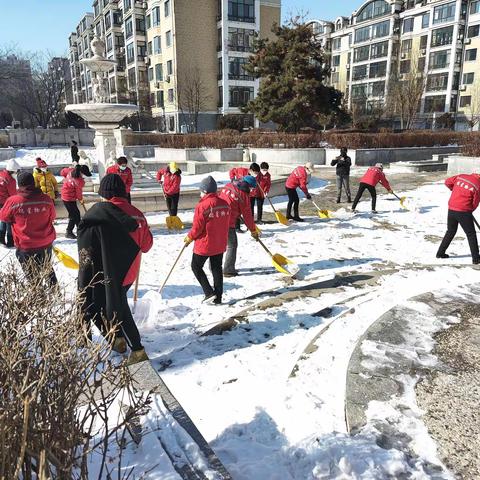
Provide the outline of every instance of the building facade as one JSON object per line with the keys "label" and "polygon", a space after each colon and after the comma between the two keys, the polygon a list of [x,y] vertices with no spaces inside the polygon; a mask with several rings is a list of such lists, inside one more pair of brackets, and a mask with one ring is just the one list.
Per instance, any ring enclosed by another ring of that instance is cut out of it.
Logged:
{"label": "building facade", "polygon": [[[255,36],[270,37],[273,24],[281,21],[281,0],[159,0],[140,1],[128,0],[96,0],[93,5],[94,13],[85,17],[70,38],[70,56],[73,89],[75,101],[84,102],[91,100],[91,79],[78,61],[85,56],[83,24],[87,24],[88,35],[98,34],[105,39],[107,58],[116,60],[118,64],[109,74],[110,96],[112,102],[137,103],[146,114],[151,114],[156,129],[167,132],[182,132],[214,130],[220,115],[242,115],[245,126],[253,125],[253,116],[241,114],[241,108],[258,93],[259,82],[248,75],[243,67],[252,51]],[[85,87],[81,86],[83,74]]]}
{"label": "building facade", "polygon": [[359,109],[368,114],[385,107],[393,82],[406,82],[415,77],[422,77],[421,101],[418,107],[417,126],[434,128],[437,121],[442,115],[450,114],[459,129],[470,128],[480,113],[480,85],[480,67],[477,61],[477,50],[480,46],[480,1],[453,0],[368,0],[349,16],[338,18],[334,21],[312,21],[311,25],[315,34],[321,41],[328,55],[331,71],[330,84],[344,93],[346,103],[351,110]]}

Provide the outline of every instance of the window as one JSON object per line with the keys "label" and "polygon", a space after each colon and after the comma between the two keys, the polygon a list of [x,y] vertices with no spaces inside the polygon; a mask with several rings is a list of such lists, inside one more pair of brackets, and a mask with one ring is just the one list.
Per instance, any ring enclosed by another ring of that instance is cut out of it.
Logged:
{"label": "window", "polygon": [[95,2],[93,6],[94,8],[94,17],[96,18],[99,14],[100,11],[99,7],[98,2]]}
{"label": "window", "polygon": [[418,59],[417,70],[420,72],[424,72],[425,70],[426,62],[426,58],[424,57],[422,57]]}
{"label": "window", "polygon": [[442,73],[440,74],[429,75],[427,79],[427,83],[426,90],[429,91],[436,91],[447,90],[449,77],[448,73]]}
{"label": "window", "polygon": [[127,63],[130,64],[134,62],[135,58],[135,50],[134,43],[129,43],[131,44],[128,44],[126,49],[127,51]]}
{"label": "window", "polygon": [[464,108],[467,107],[471,106],[471,102],[472,98],[471,96],[462,96],[460,99],[460,107]]}
{"label": "window", "polygon": [[370,39],[370,27],[364,27],[359,29],[355,30],[355,43],[360,43],[366,41]]}
{"label": "window", "polygon": [[122,9],[126,12],[127,11],[131,8],[131,0],[124,0],[124,9]]}
{"label": "window", "polygon": [[420,49],[426,49],[427,47],[428,41],[428,37],[429,36],[425,35],[420,38]]}
{"label": "window", "polygon": [[105,29],[106,31],[110,29],[111,27],[112,22],[111,19],[111,13],[109,12],[104,16],[105,20]]}
{"label": "window", "polygon": [[237,21],[242,22],[255,23],[255,0],[228,0],[228,16],[230,21]]}
{"label": "window", "polygon": [[385,93],[385,82],[375,82],[371,84],[370,83],[371,95],[374,97],[383,97]]}
{"label": "window", "polygon": [[411,60],[400,61],[400,74],[406,74],[410,72],[411,68]]}
{"label": "window", "polygon": [[113,20],[114,26],[121,26],[123,22],[123,18],[122,13],[121,11],[114,11],[113,14]]}
{"label": "window", "polygon": [[138,41],[137,44],[137,53],[138,57],[141,57],[141,60],[145,60],[144,59],[147,55],[147,49],[146,42],[140,41]]}
{"label": "window", "polygon": [[156,92],[157,107],[163,108],[164,106],[164,91],[162,90],[160,90]]}
{"label": "window", "polygon": [[174,101],[174,91],[173,89],[169,89],[168,92],[168,101],[169,103],[173,103]]}
{"label": "window", "polygon": [[408,18],[406,18],[403,22],[403,33],[405,33],[412,32],[414,29],[414,18],[412,17]]}
{"label": "window", "polygon": [[171,46],[172,40],[172,36],[171,31],[167,31],[166,34],[166,46],[169,47]]}
{"label": "window", "polygon": [[[169,130],[171,131],[175,131],[175,118],[174,116],[170,116],[169,119],[169,123],[168,121],[169,126]],[[172,94],[173,96],[173,92],[172,90]],[[170,92],[169,93],[170,95]]]}
{"label": "window", "polygon": [[340,64],[340,55],[336,55],[332,57],[332,66],[335,67],[339,66]]}
{"label": "window", "polygon": [[153,44],[150,40],[147,45],[147,49],[148,55],[152,55],[153,53]]}
{"label": "window", "polygon": [[161,54],[161,37],[159,36],[155,36],[153,39],[153,54],[157,55],[160,54]]}
{"label": "window", "polygon": [[127,40],[133,36],[133,28],[132,17],[129,17],[125,22],[125,36]]}
{"label": "window", "polygon": [[224,58],[220,57],[218,59],[218,70],[217,79],[220,80],[223,78],[223,59]]}
{"label": "window", "polygon": [[453,2],[436,7],[435,6],[434,12],[433,23],[435,24],[447,22],[455,20],[456,2]]}
{"label": "window", "polygon": [[434,52],[430,53],[429,66],[430,69],[435,69],[448,68],[450,64],[450,50],[442,50],[444,51]]}
{"label": "window", "polygon": [[463,79],[462,83],[466,85],[469,85],[474,83],[474,76],[475,76],[474,72],[469,72],[471,73],[467,73],[463,74]]}
{"label": "window", "polygon": [[465,55],[465,61],[475,61],[477,58],[477,50],[476,48],[474,49],[470,49],[466,50]]}
{"label": "window", "polygon": [[480,13],[480,1],[476,0],[478,1],[473,1],[470,8],[470,14],[475,14]]}
{"label": "window", "polygon": [[253,100],[254,94],[254,87],[242,87],[238,86],[236,87],[231,87],[229,90],[229,98],[230,96],[229,105],[231,107],[239,107],[246,106],[249,101]]}
{"label": "window", "polygon": [[355,63],[365,61],[369,59],[370,46],[362,46],[364,47],[355,48],[354,53],[354,61]]}
{"label": "window", "polygon": [[373,59],[386,57],[388,54],[388,44],[389,46],[388,40],[387,42],[383,42],[374,44],[371,47],[370,58]]}
{"label": "window", "polygon": [[[229,49],[233,51],[248,52],[252,52],[253,48],[253,43],[255,36],[255,30],[246,29],[238,28],[229,28],[228,33],[228,43]],[[221,29],[219,29],[219,45],[221,45],[222,40],[221,33]]]}
{"label": "window", "polygon": [[339,50],[341,47],[341,37],[337,38],[334,38],[332,42],[332,50]]}
{"label": "window", "polygon": [[161,64],[156,64],[155,67],[155,78],[157,82],[162,82],[163,80],[163,65]]}
{"label": "window", "polygon": [[252,76],[244,69],[245,65],[249,63],[249,59],[244,57],[229,57],[229,80],[240,80],[253,81],[254,77]]}
{"label": "window", "polygon": [[339,72],[334,72],[336,73],[332,73],[331,78],[331,82],[334,83],[339,83]]}
{"label": "window", "polygon": [[172,60],[168,60],[170,61],[167,61],[167,75],[173,75],[173,64]]}
{"label": "window", "polygon": [[112,34],[110,34],[107,36],[106,43],[106,48],[107,52],[110,52],[113,48],[113,39]]}
{"label": "window", "polygon": [[390,25],[390,21],[387,20],[387,21],[376,24],[372,26],[372,38],[379,38],[384,37],[389,35]]}
{"label": "window", "polygon": [[468,38],[471,38],[479,36],[480,30],[480,25],[473,25],[468,28],[468,35],[467,33]]}
{"label": "window", "polygon": [[136,87],[136,75],[135,68],[132,68],[128,70],[128,84],[130,88],[135,87]]}
{"label": "window", "polygon": [[160,7],[154,7],[152,10],[152,26],[155,27],[160,25]]}
{"label": "window", "polygon": [[366,98],[367,96],[367,85],[363,84],[364,85],[353,85],[352,88],[352,97],[353,99]]}
{"label": "window", "polygon": [[422,29],[428,28],[430,23],[430,13],[426,13],[422,15]]}
{"label": "window", "polygon": [[369,78],[377,78],[386,76],[387,64],[387,62],[379,62],[377,63],[371,63],[370,66],[369,74]]}
{"label": "window", "polygon": [[152,15],[147,15],[146,18],[146,28],[149,29],[150,29],[152,25],[151,16]]}
{"label": "window", "polygon": [[358,80],[362,80],[366,78],[367,78],[367,65],[363,65],[359,66],[355,66],[353,69],[352,80],[356,81]]}
{"label": "window", "polygon": [[136,17],[136,33],[141,35],[145,35],[145,18],[143,17]]}
{"label": "window", "polygon": [[449,27],[434,30],[432,33],[432,37],[431,46],[434,47],[446,45],[451,45],[453,40],[453,26]]}
{"label": "window", "polygon": [[148,70],[148,81],[150,82],[154,80],[154,71],[153,67],[150,67]]}
{"label": "window", "polygon": [[375,0],[370,3],[363,8],[358,14],[356,20],[357,23],[363,22],[377,17],[385,15],[391,12],[391,7],[386,1],[382,0]]}
{"label": "window", "polygon": [[446,96],[430,96],[425,98],[425,107],[424,109],[425,113],[442,112],[446,111],[445,110]]}
{"label": "window", "polygon": [[170,15],[170,0],[166,0],[164,6],[164,16],[167,17]]}
{"label": "window", "polygon": [[401,53],[404,54],[411,52],[412,48],[412,39],[407,39],[409,40],[403,40],[401,46]]}

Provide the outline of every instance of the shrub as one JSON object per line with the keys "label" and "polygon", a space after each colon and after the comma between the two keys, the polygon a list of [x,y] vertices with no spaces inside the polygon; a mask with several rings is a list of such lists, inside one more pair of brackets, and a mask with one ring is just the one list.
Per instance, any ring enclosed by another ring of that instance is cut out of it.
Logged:
{"label": "shrub", "polygon": [[0,148],[7,148],[8,146],[8,137],[9,136],[0,134]]}
{"label": "shrub", "polygon": [[477,137],[474,141],[464,144],[461,149],[461,153],[466,156],[476,157],[480,157],[480,137]]}

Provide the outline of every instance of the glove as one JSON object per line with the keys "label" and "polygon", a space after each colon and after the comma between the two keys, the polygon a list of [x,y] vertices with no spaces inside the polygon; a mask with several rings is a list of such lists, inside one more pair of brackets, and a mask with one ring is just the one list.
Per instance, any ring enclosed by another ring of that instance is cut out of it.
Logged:
{"label": "glove", "polygon": [[252,238],[253,238],[258,241],[260,236],[260,232],[256,231],[252,231],[251,234]]}
{"label": "glove", "polygon": [[186,246],[189,246],[193,241],[188,235],[184,238],[184,242]]}
{"label": "glove", "polygon": [[393,194],[394,193],[392,189],[388,190],[388,193]]}
{"label": "glove", "polygon": [[306,197],[309,201],[310,200],[312,199],[312,196],[309,194],[307,194]]}

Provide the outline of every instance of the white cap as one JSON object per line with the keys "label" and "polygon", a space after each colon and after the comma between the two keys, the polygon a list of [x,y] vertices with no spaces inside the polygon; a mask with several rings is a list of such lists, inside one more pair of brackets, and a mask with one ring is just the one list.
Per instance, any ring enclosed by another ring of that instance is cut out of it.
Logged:
{"label": "white cap", "polygon": [[314,170],[314,166],[312,162],[309,162],[305,164],[305,168],[311,172],[315,171]]}
{"label": "white cap", "polygon": [[383,168],[384,168],[382,163],[377,163],[375,166],[375,167],[383,170]]}
{"label": "white cap", "polygon": [[19,164],[17,163],[15,159],[11,159],[7,161],[5,169],[8,171],[15,172],[21,168]]}

